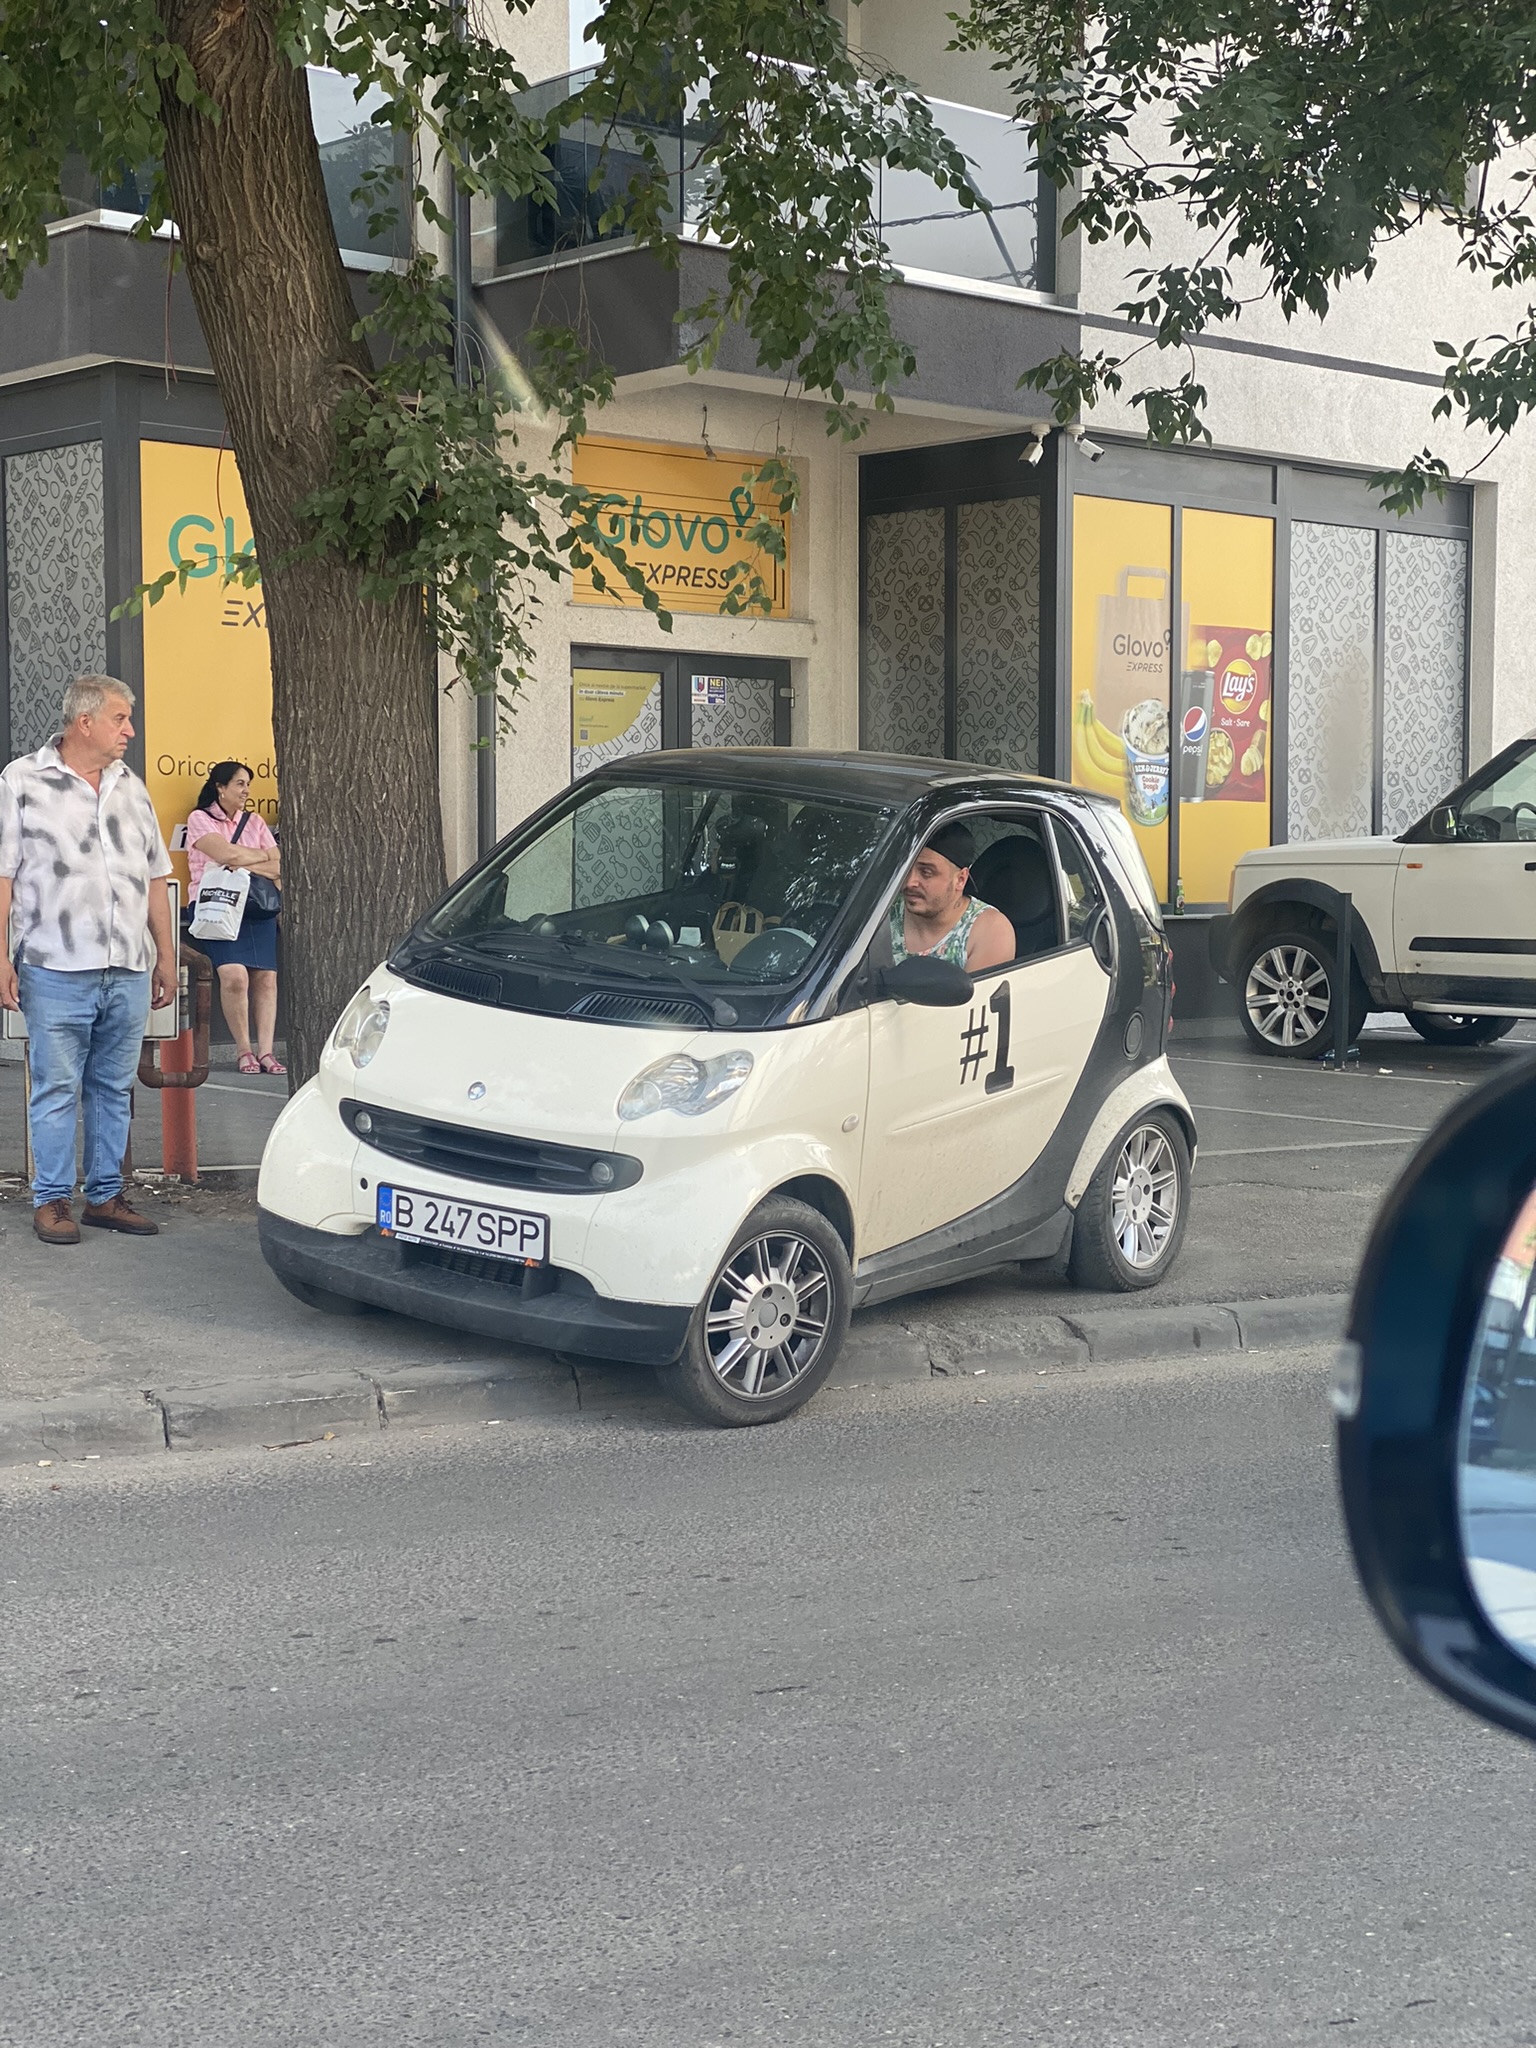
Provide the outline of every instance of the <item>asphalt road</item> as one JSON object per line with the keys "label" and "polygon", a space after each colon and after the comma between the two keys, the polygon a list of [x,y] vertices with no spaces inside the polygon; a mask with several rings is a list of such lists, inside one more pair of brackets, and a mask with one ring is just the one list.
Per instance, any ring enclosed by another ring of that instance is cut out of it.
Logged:
{"label": "asphalt road", "polygon": [[1536,2042],[1530,1983],[1532,1753],[1434,1697],[1396,1663],[1361,1606],[1343,1555],[1333,1495],[1323,1358],[1309,1356],[1059,1372],[1008,1388],[939,1383],[896,1396],[832,1395],[776,1431],[694,1432],[649,1403],[600,1427],[435,1432],[266,1454],[2,1473],[4,1658],[0,1660],[0,2041],[22,2048],[123,2044],[718,2048],[716,2044],[1248,2048],[1345,2040],[1401,2048]]}

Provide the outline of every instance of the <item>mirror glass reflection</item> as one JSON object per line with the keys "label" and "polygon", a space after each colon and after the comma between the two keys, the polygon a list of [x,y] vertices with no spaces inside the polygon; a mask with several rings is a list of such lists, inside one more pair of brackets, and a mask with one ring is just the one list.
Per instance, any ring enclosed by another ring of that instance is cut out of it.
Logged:
{"label": "mirror glass reflection", "polygon": [[1536,1664],[1536,1282],[1536,1193],[1533,1189],[1511,1228],[1489,1282],[1466,1383],[1460,1436],[1459,1499],[1463,1550],[1472,1587],[1491,1624],[1513,1649]]}

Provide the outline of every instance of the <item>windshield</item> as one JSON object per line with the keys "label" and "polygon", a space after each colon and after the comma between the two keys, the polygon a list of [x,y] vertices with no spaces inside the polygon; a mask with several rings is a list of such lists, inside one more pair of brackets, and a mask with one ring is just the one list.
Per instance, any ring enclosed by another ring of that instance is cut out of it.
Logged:
{"label": "windshield", "polygon": [[1536,746],[1529,746],[1461,800],[1456,816],[1457,836],[1478,841],[1529,841],[1536,838]]}
{"label": "windshield", "polygon": [[474,876],[427,921],[428,932],[498,959],[540,956],[555,948],[615,975],[739,985],[790,982],[804,970],[875,850],[892,814],[877,807],[698,784],[607,783],[584,790],[536,836]]}

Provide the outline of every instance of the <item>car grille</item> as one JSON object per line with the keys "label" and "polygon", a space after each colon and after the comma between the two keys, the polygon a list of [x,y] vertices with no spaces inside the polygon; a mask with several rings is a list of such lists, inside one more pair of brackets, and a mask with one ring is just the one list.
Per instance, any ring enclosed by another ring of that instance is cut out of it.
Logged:
{"label": "car grille", "polygon": [[340,1106],[341,1119],[365,1144],[392,1157],[440,1174],[511,1188],[594,1195],[634,1185],[642,1176],[642,1162],[627,1155],[562,1145],[421,1118],[408,1113],[347,1099]]}
{"label": "car grille", "polygon": [[573,1016],[617,1023],[636,1023],[655,1026],[676,1024],[695,1028],[709,1021],[698,1005],[689,1000],[669,997],[599,991],[583,996],[571,1010]]}
{"label": "car grille", "polygon": [[500,979],[495,973],[475,971],[443,960],[428,960],[410,970],[413,979],[438,991],[470,1001],[488,1004],[498,1004],[502,993]]}
{"label": "car grille", "polygon": [[530,1298],[554,1291],[557,1279],[556,1270],[549,1267],[530,1267],[519,1261],[494,1258],[444,1246],[402,1243],[397,1247],[402,1268],[430,1268],[451,1273],[460,1277],[486,1281]]}

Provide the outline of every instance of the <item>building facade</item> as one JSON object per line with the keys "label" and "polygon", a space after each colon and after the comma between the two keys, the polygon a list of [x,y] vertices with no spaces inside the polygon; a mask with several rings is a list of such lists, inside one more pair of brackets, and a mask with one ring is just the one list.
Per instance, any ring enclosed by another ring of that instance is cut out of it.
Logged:
{"label": "building facade", "polygon": [[[473,291],[482,328],[515,353],[531,320],[579,310],[618,375],[617,396],[574,459],[672,616],[670,633],[633,597],[584,582],[550,592],[537,622],[535,670],[488,777],[472,771],[470,714],[446,697],[442,741],[445,836],[454,867],[596,762],[657,745],[783,744],[944,755],[1071,776],[1120,795],[1169,911],[1192,921],[1224,903],[1233,861],[1249,846],[1403,828],[1497,746],[1536,721],[1536,686],[1523,659],[1536,485],[1527,432],[1487,454],[1431,427],[1438,336],[1489,331],[1500,312],[1432,221],[1386,252],[1373,280],[1347,289],[1329,320],[1285,323],[1264,304],[1194,346],[1216,445],[1195,451],[1149,449],[1128,406],[1104,406],[1081,431],[1051,428],[1018,375],[1063,348],[1125,339],[1126,253],[1061,239],[1054,194],[1038,190],[996,73],[947,49],[944,15],[913,0],[864,0],[849,31],[919,84],[974,165],[993,212],[969,216],[915,173],[886,174],[877,198],[900,278],[892,300],[919,369],[857,444],[828,438],[821,406],[763,375],[743,337],[730,335],[707,374],[687,372],[685,312],[715,281],[720,257],[689,234],[679,134],[679,267],[595,235],[597,140],[572,130],[552,157],[558,206],[482,208],[473,221]],[[259,684],[261,619],[236,608],[216,571],[243,518],[213,381],[185,292],[156,249],[125,239],[132,215],[87,192],[15,306],[0,307],[0,473],[4,486],[0,722],[5,754],[36,744],[66,674],[105,663],[145,689],[145,768],[172,809],[205,751],[245,751],[273,767]],[[752,466],[783,447],[802,485],[780,561],[761,558],[769,613],[723,616],[720,586],[757,512]],[[544,0],[511,33],[550,104],[584,54],[581,0]],[[1405,520],[1382,514],[1367,479],[1428,442],[1475,476]],[[111,619],[126,592],[190,547],[202,547],[201,622]],[[313,89],[342,234],[361,141],[323,76]],[[244,663],[218,672],[222,701],[186,684],[187,664],[240,645]],[[357,285],[394,251],[350,255]],[[1176,222],[1157,260],[1178,254]]]}

